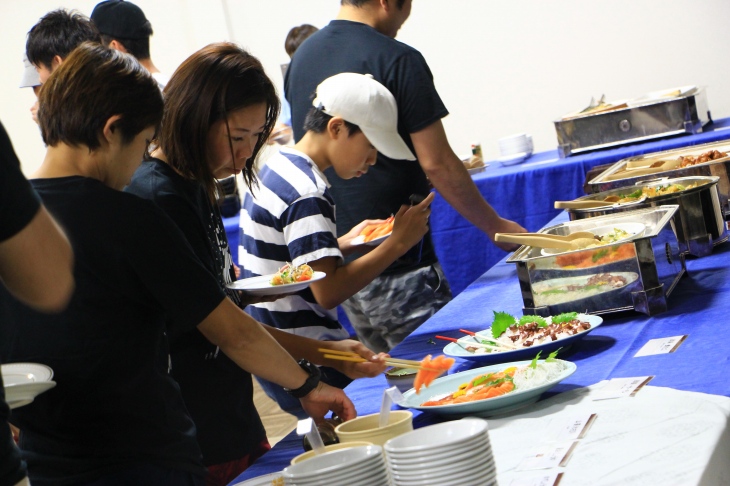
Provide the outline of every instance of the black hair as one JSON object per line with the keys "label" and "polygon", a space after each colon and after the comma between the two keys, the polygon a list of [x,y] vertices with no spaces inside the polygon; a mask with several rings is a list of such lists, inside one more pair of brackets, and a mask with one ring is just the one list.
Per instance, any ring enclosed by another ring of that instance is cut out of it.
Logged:
{"label": "black hair", "polygon": [[302,25],[294,27],[289,31],[285,40],[285,49],[290,58],[292,57],[300,45],[310,36],[320,30],[316,27],[309,24],[302,24]]}
{"label": "black hair", "polygon": [[84,41],[101,42],[100,34],[90,19],[77,11],[68,11],[64,9],[57,9],[46,14],[29,30],[26,45],[26,54],[30,62],[37,66],[51,67],[54,57],[58,56],[64,59],[79,45]]}
{"label": "black hair", "polygon": [[150,43],[149,36],[153,33],[150,25],[148,37],[140,39],[128,39],[110,36],[109,35],[101,34],[101,40],[104,45],[107,46],[114,40],[122,44],[128,53],[140,60],[150,59]]}
{"label": "black hair", "polygon": [[[303,128],[305,132],[310,131],[316,133],[324,133],[329,122],[333,117],[319,109],[313,106],[306,115]],[[348,137],[353,135],[361,131],[360,127],[348,121],[344,120],[345,125],[348,130]]]}

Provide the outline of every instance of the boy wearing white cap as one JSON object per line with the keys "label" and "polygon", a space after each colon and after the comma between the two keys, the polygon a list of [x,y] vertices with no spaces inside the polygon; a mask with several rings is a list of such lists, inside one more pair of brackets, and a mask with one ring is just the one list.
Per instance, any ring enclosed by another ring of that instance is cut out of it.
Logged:
{"label": "boy wearing white cap", "polygon": [[[415,159],[397,131],[397,108],[394,96],[381,84],[368,75],[342,73],[325,80],[318,86],[312,107],[305,121],[305,135],[293,148],[283,147],[267,160],[259,175],[259,189],[245,195],[241,217],[241,242],[239,258],[244,278],[274,273],[288,261],[295,265],[306,264],[327,275],[306,289],[273,302],[251,305],[246,310],[261,322],[296,334],[318,339],[346,339],[349,333],[337,321],[336,306],[363,288],[391,264],[419,242],[428,230],[429,205],[434,197],[431,193],[419,205],[401,207],[395,216],[392,234],[369,253],[347,264],[343,264],[343,255],[363,250],[363,246],[352,243],[367,225],[378,221],[364,221],[338,239],[336,235],[335,206],[324,171],[331,168],[340,178],[349,179],[364,175],[375,162],[378,151],[397,159]],[[277,386],[262,381],[263,388],[286,410],[295,414],[301,411],[299,404]],[[350,379],[323,367],[322,380],[332,385],[345,387]]]}

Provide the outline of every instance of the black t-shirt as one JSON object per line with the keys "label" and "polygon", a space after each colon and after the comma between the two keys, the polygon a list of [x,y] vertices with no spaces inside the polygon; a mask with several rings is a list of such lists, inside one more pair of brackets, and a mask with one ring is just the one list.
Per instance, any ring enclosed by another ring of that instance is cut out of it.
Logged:
{"label": "black t-shirt", "polygon": [[[14,151],[10,140],[2,124],[0,122],[0,242],[8,239],[16,234],[30,222],[40,208],[40,201],[30,185],[21,172],[18,159]],[[9,409],[4,399],[5,398],[2,379],[0,374],[0,486],[14,485],[26,476],[25,465],[21,461],[19,451],[15,446],[8,425]]]}
{"label": "black t-shirt", "polygon": [[108,188],[97,180],[77,176],[31,181],[47,208],[64,229],[74,249],[76,289],[67,310],[57,315],[44,315],[21,305],[6,293],[0,295],[0,355],[4,360],[38,362],[51,366],[58,386],[38,396],[34,402],[13,412],[13,419],[22,431],[20,443],[33,485],[60,485],[91,480],[110,472],[143,463],[153,464],[203,475],[204,471],[192,421],[186,410],[177,384],[168,373],[168,348],[165,333],[168,318],[180,333],[194,328],[218,306],[224,297],[214,277],[202,266],[172,221],[152,202]]}
{"label": "black t-shirt", "polygon": [[[172,335],[170,340],[171,374],[180,385],[184,400],[196,425],[198,441],[202,450],[205,465],[214,465],[240,458],[252,452],[267,436],[253,401],[253,388],[251,375],[243,370],[211,343],[197,329],[186,333]],[[225,284],[236,280],[225,231],[218,207],[210,202],[201,184],[179,176],[167,163],[154,159],[141,164],[125,191],[153,201],[171,218],[182,232],[204,266],[216,277],[221,289],[225,291]],[[228,291],[229,297],[240,306],[238,292]]]}
{"label": "black t-shirt", "polygon": [[[291,107],[294,136],[297,141],[303,136],[303,125],[306,115],[312,106],[312,97],[319,83],[331,76],[345,72],[370,74],[390,90],[398,104],[398,132],[414,154],[410,134],[419,131],[446,116],[448,112],[435,89],[431,72],[423,56],[413,48],[380,33],[365,24],[342,20],[335,20],[306,40],[295,53],[285,77],[285,93]],[[384,218],[397,211],[402,204],[407,204],[410,194],[427,195],[430,189],[425,174],[417,161],[394,160],[378,154],[377,162],[364,177],[342,180],[330,169],[327,174],[337,206],[337,231],[340,236],[365,219]],[[429,233],[425,238],[420,259],[416,248],[394,263],[385,273],[401,273],[407,270],[434,263],[436,259]]]}

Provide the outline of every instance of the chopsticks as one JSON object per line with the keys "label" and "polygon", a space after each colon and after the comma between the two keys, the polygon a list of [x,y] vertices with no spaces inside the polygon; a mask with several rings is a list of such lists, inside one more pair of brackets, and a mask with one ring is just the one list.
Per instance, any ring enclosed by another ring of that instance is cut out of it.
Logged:
{"label": "chopsticks", "polygon": [[[318,351],[324,353],[324,358],[336,360],[356,362],[369,362],[367,360],[356,353],[323,348],[319,348]],[[431,371],[441,371],[436,369],[422,367],[420,361],[391,358],[385,358],[385,363],[391,366],[397,367]]]}
{"label": "chopsticks", "polygon": [[[502,347],[510,349],[519,349],[519,347],[513,344],[510,344],[501,342],[491,341],[496,343],[495,345],[498,347]],[[476,333],[468,330],[463,329],[459,329],[459,331],[468,335],[472,336],[473,339],[478,342],[476,337]],[[479,344],[484,344],[480,342],[479,342]]]}
{"label": "chopsticks", "polygon": [[491,349],[495,350],[504,351],[505,349],[509,350],[516,349],[505,346],[498,346],[492,345],[476,342],[466,345],[458,340],[459,339],[444,336],[436,335],[435,338],[439,339],[453,342],[457,344],[468,351],[467,347],[478,347],[486,349]]}

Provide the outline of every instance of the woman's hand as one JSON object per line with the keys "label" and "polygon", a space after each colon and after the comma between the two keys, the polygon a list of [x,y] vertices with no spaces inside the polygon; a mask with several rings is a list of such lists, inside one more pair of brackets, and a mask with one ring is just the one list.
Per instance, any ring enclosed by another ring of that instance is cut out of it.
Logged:
{"label": "woman's hand", "polygon": [[304,411],[313,419],[315,423],[320,423],[324,422],[326,414],[331,411],[345,421],[350,420],[356,417],[357,413],[354,405],[341,389],[333,387],[321,381],[317,387],[304,397],[300,399]]}
{"label": "woman's hand", "polygon": [[355,353],[369,361],[360,363],[338,360],[327,360],[326,365],[336,369],[347,376],[352,379],[367,377],[374,377],[385,371],[388,366],[383,360],[390,356],[384,352],[377,354],[358,341],[348,339],[340,341],[323,341],[321,347],[342,351]]}

